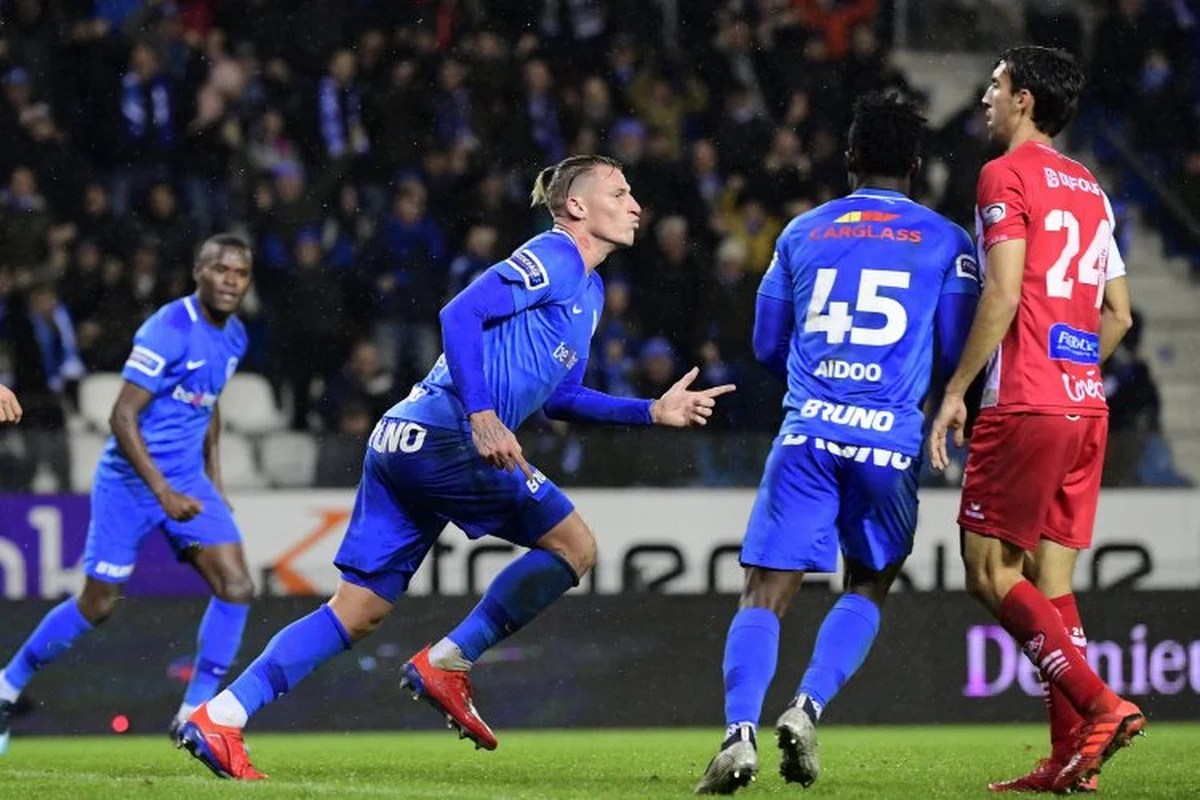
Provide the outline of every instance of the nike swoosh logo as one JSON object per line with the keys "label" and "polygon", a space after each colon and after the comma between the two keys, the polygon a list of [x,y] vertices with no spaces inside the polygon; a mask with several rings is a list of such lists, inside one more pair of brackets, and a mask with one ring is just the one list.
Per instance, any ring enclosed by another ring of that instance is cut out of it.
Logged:
{"label": "nike swoosh logo", "polygon": [[577,315],[582,313],[583,309],[578,305],[574,305],[572,308],[572,313]]}
{"label": "nike swoosh logo", "polygon": [[205,364],[207,360],[200,360],[196,361],[188,360],[186,363],[186,368],[189,370],[193,370],[197,369]]}

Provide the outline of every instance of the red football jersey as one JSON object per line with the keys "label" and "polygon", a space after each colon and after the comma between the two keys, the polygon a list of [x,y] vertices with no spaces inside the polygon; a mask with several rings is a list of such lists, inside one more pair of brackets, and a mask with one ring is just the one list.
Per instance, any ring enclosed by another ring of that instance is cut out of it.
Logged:
{"label": "red football jersey", "polygon": [[989,362],[982,402],[983,408],[994,412],[1060,413],[1091,416],[1108,413],[1099,363],[1099,329],[1105,280],[1125,276],[1125,266],[1114,240],[1114,220],[1110,203],[1094,177],[1085,167],[1041,143],[1028,142],[985,165],[978,180],[976,213],[980,267],[986,279],[987,251],[996,244],[1013,238],[1026,240],[1025,266],[1019,307],[1012,324]]}

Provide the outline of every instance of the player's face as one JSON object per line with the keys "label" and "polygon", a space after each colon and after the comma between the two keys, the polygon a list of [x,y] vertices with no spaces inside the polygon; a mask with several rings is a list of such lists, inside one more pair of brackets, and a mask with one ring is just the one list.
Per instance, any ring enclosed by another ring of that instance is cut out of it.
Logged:
{"label": "player's face", "polygon": [[986,110],[987,128],[991,139],[1006,143],[1011,139],[1020,116],[1012,90],[1012,83],[1005,62],[1001,62],[993,71],[989,84],[982,98],[982,102]]}
{"label": "player's face", "polygon": [[641,207],[632,195],[631,189],[622,172],[616,169],[601,168],[594,171],[583,191],[582,200],[587,213],[586,224],[589,233],[596,238],[617,246],[632,246],[640,221]]}
{"label": "player's face", "polygon": [[237,248],[223,247],[219,257],[206,265],[197,268],[195,274],[198,292],[202,303],[210,309],[226,317],[236,312],[251,284],[251,262],[246,252]]}

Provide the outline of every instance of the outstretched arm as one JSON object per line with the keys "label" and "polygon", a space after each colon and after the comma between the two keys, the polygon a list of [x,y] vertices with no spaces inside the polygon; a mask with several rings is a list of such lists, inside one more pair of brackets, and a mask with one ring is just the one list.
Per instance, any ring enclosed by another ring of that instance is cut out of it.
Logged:
{"label": "outstretched arm", "polygon": [[544,405],[543,409],[550,418],[563,420],[638,425],[651,424],[672,427],[704,426],[713,412],[717,397],[735,390],[735,385],[727,384],[700,391],[692,391],[689,387],[699,374],[698,367],[692,369],[659,398],[652,400],[620,398],[584,387],[581,382],[586,363],[585,359],[576,365]]}
{"label": "outstretched arm", "polygon": [[655,401],[614,396],[588,388],[581,383],[586,371],[587,359],[580,359],[543,405],[543,410],[549,418],[563,421],[626,425],[653,425],[652,409]]}

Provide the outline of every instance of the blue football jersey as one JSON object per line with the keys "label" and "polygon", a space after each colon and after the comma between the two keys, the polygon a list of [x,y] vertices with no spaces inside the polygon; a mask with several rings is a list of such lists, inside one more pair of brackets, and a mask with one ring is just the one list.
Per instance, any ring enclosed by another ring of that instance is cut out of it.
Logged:
{"label": "blue football jersey", "polygon": [[[218,397],[245,354],[247,343],[245,328],[237,316],[231,316],[223,328],[217,328],[203,317],[197,297],[190,295],[165,304],[140,327],[122,373],[124,379],[141,387],[153,395],[139,419],[140,429],[150,456],[168,481],[204,471],[204,438]],[[121,453],[114,437],[110,437],[99,466],[133,475],[133,468]]]}
{"label": "blue football jersey", "polygon": [[935,312],[940,296],[953,293],[979,294],[979,273],[971,238],[963,229],[898,192],[869,189],[827,203],[793,220],[778,238],[774,259],[760,286],[759,293],[792,304],[794,324],[787,364],[788,378],[782,434],[806,434],[845,444],[883,448],[911,455],[920,453],[923,421],[922,402],[929,387],[935,343]]}
{"label": "blue football jersey", "polygon": [[[587,358],[591,339],[602,313],[605,293],[602,280],[594,270],[589,275],[577,247],[568,233],[554,228],[527,241],[507,259],[489,268],[511,286],[516,313],[512,316],[486,323],[483,334],[484,371],[498,417],[512,431],[541,407],[580,358]],[[442,355],[425,378],[415,386],[409,396],[389,410],[387,414],[438,427],[470,430],[467,415]]]}

